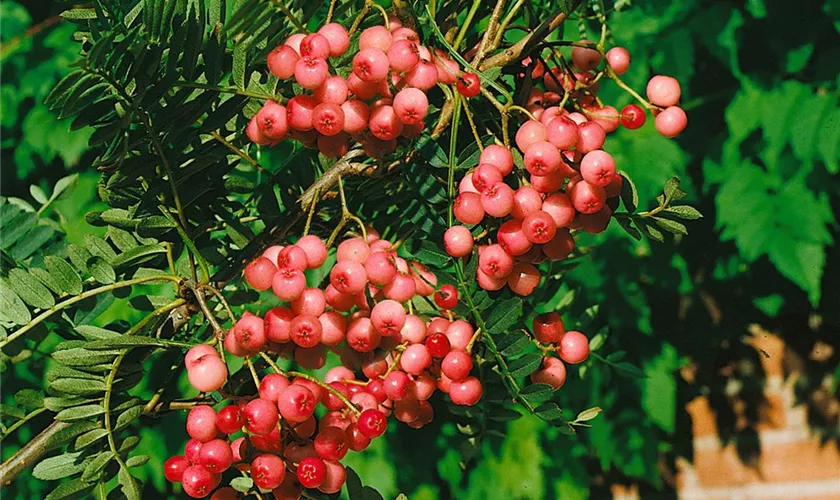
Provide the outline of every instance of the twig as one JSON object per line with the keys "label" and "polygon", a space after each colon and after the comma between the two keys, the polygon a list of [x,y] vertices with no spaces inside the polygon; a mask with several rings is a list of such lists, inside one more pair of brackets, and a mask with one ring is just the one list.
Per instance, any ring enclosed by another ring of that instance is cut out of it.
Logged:
{"label": "twig", "polygon": [[299,196],[298,200],[303,210],[308,210],[311,203],[317,202],[317,198],[316,194],[326,193],[331,188],[338,183],[338,179],[343,176],[360,174],[372,166],[371,165],[362,163],[351,163],[350,160],[363,155],[363,150],[359,149],[355,149],[350,151],[346,154],[311,185]]}

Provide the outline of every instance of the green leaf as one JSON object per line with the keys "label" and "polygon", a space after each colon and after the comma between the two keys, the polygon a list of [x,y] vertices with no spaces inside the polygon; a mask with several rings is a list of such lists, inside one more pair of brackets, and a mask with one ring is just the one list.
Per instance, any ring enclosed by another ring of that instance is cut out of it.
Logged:
{"label": "green leaf", "polygon": [[501,354],[506,357],[513,357],[523,353],[531,344],[531,338],[520,332],[516,332],[505,335],[497,342],[497,346]]}
{"label": "green leaf", "polygon": [[119,351],[110,351],[106,352],[100,351],[91,351],[81,348],[74,348],[72,349],[57,351],[51,355],[54,359],[68,366],[89,366],[103,364],[112,362],[114,358],[119,354]]}
{"label": "green leaf", "polygon": [[114,268],[103,259],[99,257],[93,257],[88,263],[88,271],[95,280],[103,284],[113,284],[116,280],[116,274]]}
{"label": "green leaf", "polygon": [[651,217],[657,225],[663,229],[673,234],[678,234],[687,235],[688,233],[686,226],[684,224],[668,219],[661,217]]}
{"label": "green leaf", "polygon": [[60,378],[50,382],[48,387],[60,392],[76,395],[92,395],[106,390],[106,386],[104,382],[98,380],[71,378]]}
{"label": "green leaf", "polygon": [[514,378],[521,378],[529,375],[538,369],[542,362],[542,356],[535,353],[531,353],[523,356],[522,357],[510,362],[508,365],[510,376]]}
{"label": "green leaf", "polygon": [[79,498],[79,495],[93,489],[95,485],[78,478],[76,478],[60,484],[47,495],[44,500],[62,500],[66,498]]}
{"label": "green leaf", "polygon": [[230,486],[236,490],[240,492],[244,493],[250,490],[253,486],[253,480],[249,477],[236,477],[229,482]]}
{"label": "green leaf", "polygon": [[490,413],[485,417],[491,420],[502,422],[514,420],[521,418],[522,414],[512,409],[511,409],[501,407],[494,410]]}
{"label": "green leaf", "polygon": [[47,269],[57,285],[61,287],[62,292],[71,295],[78,295],[82,293],[83,286],[81,278],[71,265],[64,260],[54,256],[47,256],[44,260]]}
{"label": "green leaf", "polygon": [[34,307],[41,309],[49,309],[55,305],[55,300],[49,290],[34,276],[24,270],[16,268],[9,270],[9,280],[14,290],[25,302]]}
{"label": "green leaf", "polygon": [[347,477],[346,484],[349,500],[383,500],[383,497],[374,489],[368,486],[363,486],[358,475],[351,467],[347,467]]}
{"label": "green leaf", "polygon": [[522,316],[522,300],[517,297],[512,297],[497,303],[485,323],[486,328],[489,333],[506,333],[508,329],[517,324]]}
{"label": "green leaf", "polygon": [[612,365],[620,375],[627,377],[636,378],[645,378],[645,374],[637,367],[628,362],[615,363],[617,364]]}
{"label": "green leaf", "polygon": [[5,279],[0,282],[0,318],[12,323],[19,325],[27,325],[31,320],[31,313],[17,294],[7,284]]}
{"label": "green leaf", "polygon": [[4,404],[0,404],[0,415],[6,418],[10,418],[18,420],[25,418],[26,414],[22,409],[9,405]]}
{"label": "green leaf", "polygon": [[57,456],[48,458],[38,463],[34,468],[32,472],[33,476],[41,480],[48,481],[55,480],[70,476],[82,472],[86,465],[82,456],[82,452],[76,452],[72,453],[67,453]]}
{"label": "green leaf", "polygon": [[639,204],[639,195],[635,184],[626,172],[620,171],[619,173],[623,179],[620,197],[627,211],[631,213],[635,212]]}
{"label": "green leaf", "polygon": [[121,465],[118,475],[118,481],[122,488],[121,489],[127,500],[141,500],[141,489],[139,484],[135,478],[130,473],[127,467],[122,467]]}
{"label": "green leaf", "polygon": [[80,325],[75,328],[76,332],[89,340],[103,340],[117,338],[121,338],[123,334],[102,328],[90,325]]}
{"label": "green leaf", "polygon": [[129,264],[135,264],[149,260],[150,257],[160,254],[166,253],[166,249],[160,245],[156,244],[150,244],[148,245],[142,245],[119,254],[112,262],[114,267],[120,267]]}
{"label": "green leaf", "polygon": [[594,407],[580,412],[576,417],[575,422],[585,422],[593,419],[597,417],[599,413],[603,411],[600,407]]}
{"label": "green leaf", "polygon": [[138,455],[131,457],[126,461],[126,465],[129,467],[136,467],[144,465],[150,460],[150,456],[146,455]]}
{"label": "green leaf", "polygon": [[666,199],[666,204],[668,204],[672,201],[676,201],[681,199],[685,197],[686,193],[680,189],[681,180],[676,176],[669,179],[666,183],[664,188],[664,192]]}
{"label": "green leaf", "polygon": [[440,268],[445,267],[450,260],[450,256],[438,245],[431,241],[427,240],[423,240],[420,245],[420,248],[414,255],[417,260],[422,263],[433,267]]}
{"label": "green leaf", "polygon": [[71,421],[85,419],[105,413],[104,412],[104,408],[98,404],[93,404],[91,405],[84,405],[65,409],[59,412],[55,417],[56,420],[63,421]]}
{"label": "green leaf", "polygon": [[663,212],[673,214],[677,217],[687,220],[694,220],[699,219],[703,217],[701,213],[698,210],[691,206],[685,205],[679,205],[675,206],[671,206],[665,209]]}
{"label": "green leaf", "polygon": [[144,407],[142,404],[137,406],[130,408],[120,414],[116,421],[115,429],[119,430],[127,426],[143,414]]}
{"label": "green leaf", "polygon": [[22,389],[15,394],[14,399],[17,404],[26,408],[33,409],[44,407],[44,397],[42,393],[33,389]]}
{"label": "green leaf", "polygon": [[48,199],[46,195],[41,188],[36,185],[30,185],[30,195],[34,198],[36,202],[42,205],[46,204]]}
{"label": "green leaf", "polygon": [[640,226],[646,235],[651,239],[658,242],[663,243],[664,241],[664,237],[663,233],[653,226],[649,224],[642,224]]}
{"label": "green leaf", "polygon": [[116,257],[116,253],[110,245],[106,241],[99,237],[91,234],[86,234],[84,238],[86,247],[93,256],[99,257],[109,262]]}
{"label": "green leaf", "polygon": [[551,421],[562,419],[563,415],[562,411],[556,403],[552,402],[548,402],[536,408],[534,413],[539,417],[544,420]]}
{"label": "green leaf", "polygon": [[60,15],[63,19],[72,21],[83,20],[92,20],[97,18],[96,9],[92,8],[75,8],[62,12]]}
{"label": "green leaf", "polygon": [[125,348],[149,346],[163,346],[162,342],[154,338],[138,336],[119,336],[115,337],[93,341],[86,344],[86,349],[97,350],[105,350],[117,348]]}
{"label": "green leaf", "polygon": [[105,451],[97,455],[89,462],[81,476],[82,480],[90,481],[98,477],[99,475],[115,457],[115,455],[111,450]]}
{"label": "green leaf", "polygon": [[534,406],[538,406],[552,398],[554,393],[553,388],[547,384],[532,384],[523,388],[520,392],[523,398],[530,404]]}
{"label": "green leaf", "polygon": [[99,424],[95,422],[86,421],[82,421],[71,424],[66,424],[62,423],[57,425],[67,425],[65,427],[49,437],[45,444],[45,448],[50,449],[64,445],[79,435],[88,432],[93,429],[97,428]]}
{"label": "green leaf", "polygon": [[72,174],[62,178],[57,181],[54,187],[50,198],[50,202],[57,199],[68,190],[74,187],[77,183],[79,178],[79,174]]}
{"label": "green leaf", "polygon": [[82,449],[87,447],[106,437],[108,435],[108,431],[102,428],[98,428],[85,433],[77,437],[76,441],[74,443],[75,449]]}
{"label": "green leaf", "polygon": [[817,244],[778,239],[769,250],[770,261],[776,266],[780,273],[792,281],[808,293],[811,304],[816,308],[819,304],[821,293],[821,281],[826,259],[824,246]]}

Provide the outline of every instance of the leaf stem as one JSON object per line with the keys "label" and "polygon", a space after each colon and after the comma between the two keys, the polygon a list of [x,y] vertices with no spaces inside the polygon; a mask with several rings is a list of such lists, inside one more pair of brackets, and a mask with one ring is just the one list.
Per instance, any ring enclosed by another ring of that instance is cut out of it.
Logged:
{"label": "leaf stem", "polygon": [[453,48],[457,51],[459,47],[466,35],[469,29],[475,15],[478,9],[482,2],[482,0],[473,0],[472,4],[462,25],[457,36],[452,44]]}
{"label": "leaf stem", "polygon": [[243,96],[267,100],[273,100],[281,104],[285,99],[281,96],[278,98],[277,96],[233,88],[224,87],[201,83],[185,81],[178,81],[173,84],[174,87],[193,88],[213,91],[223,93]]}

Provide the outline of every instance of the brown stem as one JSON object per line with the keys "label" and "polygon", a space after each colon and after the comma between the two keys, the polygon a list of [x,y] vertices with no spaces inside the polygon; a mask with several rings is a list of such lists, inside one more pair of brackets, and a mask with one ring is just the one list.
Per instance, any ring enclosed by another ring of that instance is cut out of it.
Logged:
{"label": "brown stem", "polygon": [[17,452],[0,466],[0,484],[7,486],[23,471],[38,462],[43,455],[48,451],[47,442],[50,438],[71,425],[70,423],[55,421],[39,434],[27,443]]}
{"label": "brown stem", "polygon": [[317,201],[317,194],[326,192],[338,183],[340,177],[348,175],[356,175],[360,174],[372,166],[371,165],[362,163],[351,163],[350,160],[363,154],[362,149],[354,149],[347,153],[308,188],[304,192],[298,199],[303,210],[308,210],[311,204]]}

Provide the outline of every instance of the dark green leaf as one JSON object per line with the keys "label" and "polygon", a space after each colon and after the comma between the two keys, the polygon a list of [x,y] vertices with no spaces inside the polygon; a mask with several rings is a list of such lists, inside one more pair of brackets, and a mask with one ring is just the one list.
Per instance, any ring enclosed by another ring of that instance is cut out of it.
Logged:
{"label": "dark green leaf", "polygon": [[116,257],[116,253],[110,245],[104,240],[94,235],[86,234],[84,238],[85,240],[85,245],[92,255],[99,257],[109,262]]}
{"label": "dark green leaf", "polygon": [[96,350],[105,350],[117,348],[124,348],[150,346],[162,346],[163,344],[158,340],[150,337],[134,336],[120,336],[89,342],[86,346],[87,349]]}
{"label": "dark green leaf", "polygon": [[22,389],[15,394],[14,399],[17,404],[26,408],[34,409],[43,407],[44,403],[44,397],[42,393],[33,389]]}
{"label": "dark green leaf", "polygon": [[623,181],[620,196],[623,203],[628,212],[632,213],[636,211],[639,203],[639,199],[638,190],[628,174],[620,170],[619,174],[623,177]]}
{"label": "dark green leaf", "polygon": [[95,443],[104,438],[108,435],[108,431],[102,428],[98,428],[85,433],[77,437],[74,443],[75,449],[82,449]]}
{"label": "dark green leaf", "polygon": [[537,416],[545,420],[552,421],[562,419],[563,415],[562,411],[556,403],[551,402],[547,402],[536,408],[535,413]]}
{"label": "dark green leaf", "polygon": [[92,481],[99,476],[99,475],[115,457],[115,455],[111,450],[105,451],[97,455],[89,462],[81,476],[82,480]]}
{"label": "dark green leaf", "polygon": [[493,333],[505,333],[513,326],[518,323],[522,315],[522,300],[517,297],[513,297],[500,302],[494,307],[485,323],[488,332]]}
{"label": "dark green leaf", "polygon": [[552,398],[554,393],[552,387],[547,384],[532,384],[523,388],[520,392],[523,398],[530,404],[534,406],[538,406]]}
{"label": "dark green leaf", "polygon": [[535,353],[529,353],[509,363],[508,367],[511,377],[518,378],[528,376],[539,368],[542,362],[542,356]]}
{"label": "dark green leaf", "polygon": [[115,429],[119,430],[127,426],[141,415],[142,415],[144,407],[143,405],[138,405],[127,410],[120,414],[116,421]]}
{"label": "dark green leaf", "polygon": [[89,340],[101,340],[119,338],[122,336],[120,333],[94,326],[90,325],[81,325],[74,328],[78,333]]}
{"label": "dark green leaf", "polygon": [[160,254],[166,253],[166,249],[160,245],[156,244],[150,244],[148,245],[142,245],[119,254],[112,262],[114,267],[120,267],[129,264],[134,264],[147,261],[151,257]]}
{"label": "dark green leaf", "polygon": [[524,352],[531,344],[531,338],[520,332],[514,332],[504,336],[497,342],[497,346],[501,354],[506,357],[511,357],[516,356]]}
{"label": "dark green leaf", "polygon": [[136,467],[144,465],[149,461],[150,457],[147,455],[139,455],[129,458],[126,462],[127,467]]}
{"label": "dark green leaf", "polygon": [[415,258],[420,262],[427,265],[438,268],[445,267],[450,260],[450,256],[443,251],[440,245],[428,240],[423,240],[420,245],[420,249],[415,254]]}
{"label": "dark green leaf", "polygon": [[69,421],[85,419],[105,413],[104,412],[104,408],[100,405],[94,404],[92,405],[84,405],[65,409],[59,412],[55,417],[56,420],[63,421]]}
{"label": "dark green leaf", "polygon": [[676,206],[671,206],[664,210],[665,213],[669,213],[673,214],[677,217],[687,220],[694,220],[699,219],[703,217],[699,211],[693,207],[688,205],[680,205]]}
{"label": "dark green leaf", "polygon": [[79,498],[82,493],[92,490],[95,485],[84,481],[83,479],[76,478],[60,484],[47,495],[43,500],[62,500],[66,498]]}
{"label": "dark green leaf", "polygon": [[113,267],[110,265],[103,259],[99,257],[93,257],[88,263],[88,271],[95,280],[103,284],[113,284],[116,280],[116,274]]}
{"label": "dark green leaf", "polygon": [[92,395],[106,390],[106,386],[104,382],[98,380],[69,378],[60,378],[50,382],[48,387],[60,392],[76,395]]}
{"label": "dark green leaf", "polygon": [[622,362],[613,365],[613,366],[619,374],[627,377],[640,378],[645,378],[645,374],[637,367],[628,362]]}
{"label": "dark green leaf", "polygon": [[34,307],[42,309],[49,309],[55,305],[55,300],[49,290],[33,275],[21,269],[16,268],[9,270],[9,280],[14,290],[25,302]]}
{"label": "dark green leaf", "polygon": [[660,217],[653,217],[654,222],[660,227],[665,230],[673,234],[678,234],[687,235],[688,233],[686,226],[684,224],[668,219]]}
{"label": "dark green leaf", "polygon": [[47,256],[44,260],[48,271],[57,284],[61,286],[61,290],[66,294],[75,295],[82,293],[82,281],[80,277],[73,267],[64,260],[54,256]]}
{"label": "dark green leaf", "polygon": [[6,280],[0,281],[0,318],[18,325],[25,325],[29,323],[31,319],[31,314],[19,296],[8,286]]}
{"label": "dark green leaf", "polygon": [[89,431],[98,427],[100,425],[96,422],[84,421],[71,424],[61,423],[55,424],[65,427],[49,437],[45,445],[45,449],[50,449],[64,445],[79,435]]}
{"label": "dark green leaf", "polygon": [[48,458],[38,463],[32,471],[32,475],[37,478],[46,481],[56,480],[82,472],[86,465],[81,452],[75,452],[73,453],[67,453],[57,456]]}
{"label": "dark green leaf", "polygon": [[103,364],[112,362],[115,356],[119,355],[119,351],[102,352],[104,351],[91,351],[80,348],[74,348],[72,349],[57,351],[51,355],[54,359],[68,366],[87,366]]}

